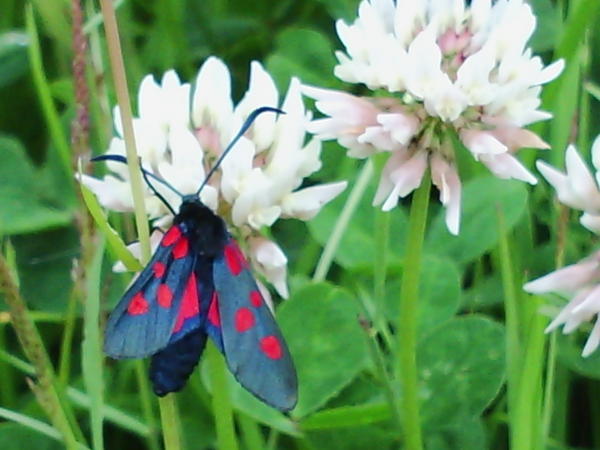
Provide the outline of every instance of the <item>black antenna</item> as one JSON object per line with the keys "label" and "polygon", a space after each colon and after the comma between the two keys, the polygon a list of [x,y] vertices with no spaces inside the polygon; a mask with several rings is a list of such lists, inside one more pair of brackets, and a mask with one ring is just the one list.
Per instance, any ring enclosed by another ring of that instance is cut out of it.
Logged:
{"label": "black antenna", "polygon": [[203,188],[220,165],[227,154],[250,127],[259,115],[265,112],[274,112],[280,114],[285,114],[285,112],[277,108],[265,106],[258,108],[251,112],[244,122],[236,135],[221,154],[206,176],[205,179],[196,192],[195,196],[198,196]]}
{"label": "black antenna", "polygon": [[[183,194],[182,194],[175,188],[165,180],[157,176],[150,172],[145,169],[140,165],[140,169],[142,173],[143,177],[147,184],[153,192],[165,205],[173,215],[177,214],[166,200],[157,190],[150,181],[149,178],[151,178],[162,184],[170,189],[179,196],[183,198]],[[127,160],[124,156],[118,155],[109,154],[97,156],[91,159],[92,162],[103,161],[114,161],[123,163],[127,165]]]}
{"label": "black antenna", "polygon": [[[221,154],[194,195],[198,196],[203,188],[222,162],[224,158],[227,154],[249,128],[259,115],[265,112],[272,112],[285,114],[285,112],[277,108],[267,106],[258,108],[251,112],[244,122],[236,135]],[[165,199],[156,189],[150,181],[150,178],[162,184],[178,195],[183,199],[185,196],[165,180],[146,170],[140,164],[140,169],[147,184],[153,192],[167,207],[174,216],[177,214]],[[95,157],[91,159],[92,162],[103,161],[114,161],[127,164],[127,159],[121,155],[108,154]]]}

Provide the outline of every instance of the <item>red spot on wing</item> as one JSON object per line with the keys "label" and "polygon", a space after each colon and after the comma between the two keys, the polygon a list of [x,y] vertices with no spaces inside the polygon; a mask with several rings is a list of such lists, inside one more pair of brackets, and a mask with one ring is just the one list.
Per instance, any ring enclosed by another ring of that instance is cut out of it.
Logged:
{"label": "red spot on wing", "polygon": [[172,291],[167,284],[160,284],[157,291],[157,296],[158,302],[160,306],[166,308],[170,308],[172,303],[173,295]]}
{"label": "red spot on wing", "polygon": [[187,256],[189,248],[189,244],[188,239],[184,238],[181,238],[177,243],[173,249],[173,256],[175,259],[179,259],[184,257]]}
{"label": "red spot on wing", "polygon": [[185,321],[190,318],[197,316],[200,312],[200,308],[198,298],[198,291],[195,273],[192,272],[186,284],[182,297],[181,304],[174,328],[173,333],[180,331]]}
{"label": "red spot on wing", "polygon": [[224,253],[226,263],[228,267],[232,274],[236,276],[240,274],[242,270],[248,267],[248,264],[244,256],[239,248],[236,243],[231,239],[230,242],[225,246]]}
{"label": "red spot on wing", "polygon": [[260,341],[260,348],[263,353],[268,357],[272,359],[278,359],[282,357],[282,350],[280,342],[278,338],[272,335],[264,337]]}
{"label": "red spot on wing", "polygon": [[181,236],[181,231],[178,226],[172,226],[167,232],[164,236],[161,242],[161,245],[166,247],[171,245],[178,241]]}
{"label": "red spot on wing", "polygon": [[253,306],[257,308],[261,306],[263,302],[262,297],[262,295],[257,291],[251,291],[250,294],[250,301],[252,305]]}
{"label": "red spot on wing", "polygon": [[149,307],[148,303],[141,292],[139,292],[134,295],[129,304],[127,310],[130,315],[142,315],[148,312]]}
{"label": "red spot on wing", "polygon": [[243,332],[247,331],[253,327],[256,323],[255,318],[253,312],[249,309],[244,307],[240,307],[236,312],[235,317],[235,327],[238,332]]}
{"label": "red spot on wing", "polygon": [[211,324],[217,327],[221,327],[220,313],[218,307],[218,297],[216,292],[214,292],[210,303],[207,317]]}
{"label": "red spot on wing", "polygon": [[152,269],[156,278],[162,278],[166,270],[166,268],[165,264],[159,261],[156,261],[152,267]]}

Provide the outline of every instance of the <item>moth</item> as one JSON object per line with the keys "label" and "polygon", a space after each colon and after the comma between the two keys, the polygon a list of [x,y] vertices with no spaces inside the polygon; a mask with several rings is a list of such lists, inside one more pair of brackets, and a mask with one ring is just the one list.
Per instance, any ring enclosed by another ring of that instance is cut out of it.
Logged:
{"label": "moth", "polygon": [[[223,159],[260,113],[267,111],[281,113],[277,108],[261,107],[251,113],[236,136],[222,153],[195,194],[183,195],[161,178],[143,169],[142,173],[149,187],[174,215],[173,223],[163,236],[150,261],[125,293],[108,318],[103,351],[114,359],[151,357],[149,376],[155,392],[159,397],[182,389],[201,357],[208,337],[222,353],[231,372],[242,386],[265,403],[283,412],[291,410],[297,402],[297,376],[289,350],[276,322],[259,289],[247,261],[235,240],[228,231],[225,221],[200,201],[199,194]],[[175,212],[153,185],[150,179],[165,185],[182,197],[180,210]],[[126,163],[126,159],[119,155],[104,155],[92,159],[96,161],[108,160]]]}

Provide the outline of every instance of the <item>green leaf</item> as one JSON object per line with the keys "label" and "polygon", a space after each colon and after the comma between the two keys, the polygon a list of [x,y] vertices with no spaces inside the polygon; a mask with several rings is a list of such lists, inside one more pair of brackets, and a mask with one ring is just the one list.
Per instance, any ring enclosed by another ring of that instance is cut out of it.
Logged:
{"label": "green leaf", "polygon": [[485,430],[481,420],[476,417],[461,417],[452,420],[450,425],[441,427],[437,430],[433,432],[425,434],[425,442],[427,450],[444,450],[467,449],[481,449],[488,448],[486,440]]}
{"label": "green leaf", "polygon": [[23,425],[16,423],[5,422],[0,425],[0,447],[3,450],[21,450],[25,448],[40,450],[53,450],[64,449],[64,444],[59,441],[60,437],[60,433],[51,426],[41,422],[35,427]]}
{"label": "green leaf", "polygon": [[[265,404],[244,389],[235,379],[231,373],[227,370],[226,374],[231,402],[237,410],[241,411],[257,421],[285,434],[296,436],[300,434],[296,423],[275,409]],[[201,370],[201,378],[208,391],[212,392],[211,378],[209,372],[209,364],[203,362]]]}
{"label": "green leaf", "polygon": [[303,83],[312,84],[322,87],[332,87],[341,85],[333,76],[333,69],[335,62],[332,44],[326,35],[316,30],[290,27],[283,30],[276,38],[276,50],[267,58],[266,65],[268,70],[275,80],[280,89],[286,88],[291,77],[298,77]]}
{"label": "green leaf", "polygon": [[[372,266],[375,260],[375,219],[374,208],[371,203],[373,199],[377,180],[374,178],[364,194],[342,238],[335,255],[335,261],[346,269],[358,269]],[[347,189],[340,196],[324,207],[316,217],[307,224],[312,235],[321,245],[325,245],[331,234],[351,189]],[[391,222],[390,226],[392,238],[389,244],[389,256],[391,261],[399,261],[403,254],[408,221],[405,211],[401,208],[397,208],[390,212]]]}
{"label": "green leaf", "polygon": [[499,276],[493,275],[480,280],[476,284],[466,291],[463,297],[463,302],[462,306],[466,309],[473,310],[478,310],[502,303],[504,298],[502,282]]}
{"label": "green leaf", "polygon": [[358,426],[350,428],[323,430],[316,430],[308,433],[308,440],[314,449],[333,449],[354,450],[377,449],[395,449],[400,448],[398,445],[398,430],[390,427],[386,427],[379,425],[369,425],[365,426]]}
{"label": "green leaf", "polygon": [[374,403],[372,404],[366,404],[355,406],[348,406],[323,410],[316,413],[303,420],[301,424],[303,431],[313,430],[360,426],[383,421],[389,419],[391,414],[388,403]]}
{"label": "green leaf", "polygon": [[286,301],[278,310],[278,320],[295,362],[298,374],[300,388],[298,405],[293,411],[294,417],[303,417],[320,407],[349,384],[358,373],[366,367],[367,361],[366,337],[357,320],[358,310],[356,301],[347,291],[325,283],[307,285],[295,293],[290,300]]}
{"label": "green leaf", "polygon": [[131,271],[142,271],[141,263],[131,254],[126,245],[118,234],[110,225],[98,201],[91,191],[83,185],[81,185],[82,196],[86,205],[96,224],[105,236],[112,255],[118,260],[122,261],[126,268]]}
{"label": "green leaf", "polygon": [[580,374],[585,377],[596,379],[600,379],[600,351],[596,351],[586,357],[580,355],[591,330],[591,324],[585,324],[580,327],[578,331],[568,335],[563,334],[562,328],[559,329],[557,338],[558,348],[557,354],[560,361],[566,366],[575,372]]}
{"label": "green leaf", "polygon": [[28,71],[28,64],[27,47],[29,44],[29,39],[26,33],[17,30],[5,32],[0,35],[0,66],[2,69],[0,72],[0,88],[2,88],[23,76]]}
{"label": "green leaf", "polygon": [[37,173],[28,159],[22,146],[17,140],[0,136],[0,156],[2,160],[0,167],[0,223],[0,235],[25,233],[68,224],[71,214],[64,210],[56,208],[49,204],[37,187],[36,182]]}
{"label": "green leaf", "polygon": [[512,180],[503,180],[490,176],[473,179],[465,185],[462,197],[463,201],[461,217],[461,228],[459,236],[452,236],[447,230],[444,217],[445,211],[441,211],[434,220],[428,237],[425,244],[427,253],[445,255],[459,263],[466,263],[472,261],[496,246],[499,239],[497,227],[498,208],[500,208],[505,221],[507,231],[513,228],[523,216],[526,210],[528,195],[524,182]]}
{"label": "green leaf", "polygon": [[[460,274],[456,265],[449,259],[426,255],[423,260],[419,290],[418,321],[420,334],[436,327],[450,318],[458,311],[460,303]],[[401,279],[391,279],[386,286],[386,306],[388,317],[393,318],[398,317]]]}
{"label": "green leaf", "polygon": [[537,19],[537,25],[534,33],[531,39],[530,44],[536,53],[551,50],[553,49],[563,31],[563,25],[560,11],[553,3],[546,0],[531,0],[531,4],[535,12]]}
{"label": "green leaf", "polygon": [[336,20],[339,19],[344,19],[348,23],[352,23],[356,18],[359,4],[359,0],[316,0],[320,3],[326,8],[332,18]]}
{"label": "green leaf", "polygon": [[71,272],[73,265],[73,260],[79,253],[79,242],[77,233],[74,228],[58,228],[58,229],[35,233],[15,236],[11,239],[15,247],[17,258],[17,265],[21,292],[31,309],[46,312],[64,312],[68,302],[72,281]]}
{"label": "green leaf", "polygon": [[418,363],[422,397],[422,419],[431,428],[447,424],[455,418],[478,416],[496,396],[503,383],[505,377],[504,334],[503,326],[491,320],[477,316],[452,319],[431,332],[418,346]]}

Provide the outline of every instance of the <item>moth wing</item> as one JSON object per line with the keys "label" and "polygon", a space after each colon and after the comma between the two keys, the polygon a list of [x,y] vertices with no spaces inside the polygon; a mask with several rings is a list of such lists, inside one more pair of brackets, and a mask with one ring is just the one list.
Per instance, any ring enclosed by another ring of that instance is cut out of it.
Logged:
{"label": "moth wing", "polygon": [[[165,234],[151,260],[126,292],[109,317],[105,333],[104,350],[106,354],[114,358],[142,358],[153,354],[167,346],[177,324],[193,318],[194,300],[198,311],[195,275],[193,271],[195,261],[195,257],[190,250],[190,242],[178,225],[173,225]],[[187,327],[188,332],[200,326],[199,322],[196,327]],[[186,317],[182,317],[182,311],[186,313]]]}
{"label": "moth wing", "polygon": [[[297,376],[291,356],[281,333],[269,308],[266,304],[250,271],[243,255],[234,240],[230,239],[225,247],[222,255],[214,261],[213,272],[215,291],[214,301],[210,305],[207,323],[212,326],[219,325],[222,339],[222,349],[229,368],[241,385],[266,403],[282,411],[290,411],[297,403]],[[216,311],[218,307],[218,318]]]}

